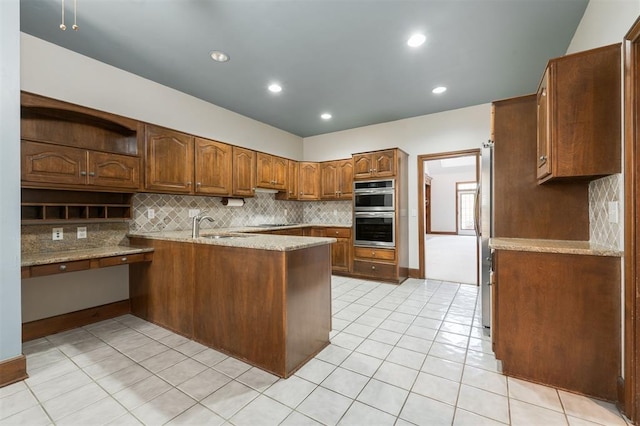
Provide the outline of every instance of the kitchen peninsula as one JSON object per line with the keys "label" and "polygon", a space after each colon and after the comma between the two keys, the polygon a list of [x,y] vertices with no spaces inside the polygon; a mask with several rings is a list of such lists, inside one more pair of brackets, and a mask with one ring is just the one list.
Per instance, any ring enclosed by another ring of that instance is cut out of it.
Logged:
{"label": "kitchen peninsula", "polygon": [[327,345],[331,328],[331,259],[330,248],[335,239],[329,238],[258,234],[256,228],[216,230],[198,238],[191,238],[190,231],[180,231],[134,234],[129,235],[132,245],[154,248],[154,263],[132,265],[130,271],[130,296],[132,313],[138,316],[282,377],[288,377]]}

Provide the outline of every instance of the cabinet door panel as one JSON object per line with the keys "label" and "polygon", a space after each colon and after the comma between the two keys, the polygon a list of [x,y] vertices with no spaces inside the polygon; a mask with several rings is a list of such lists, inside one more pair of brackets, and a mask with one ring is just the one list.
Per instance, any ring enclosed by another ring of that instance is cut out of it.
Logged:
{"label": "cabinet door panel", "polygon": [[272,156],[262,153],[258,152],[256,155],[256,186],[263,188],[273,188],[273,165]]}
{"label": "cabinet door panel", "polygon": [[272,157],[272,174],[274,183],[273,184],[274,189],[282,190],[286,190],[287,186],[288,160],[284,158],[278,157]]}
{"label": "cabinet door panel", "polygon": [[353,177],[354,173],[353,168],[353,164],[352,160],[344,160],[337,162],[338,168],[338,197],[341,199],[353,199]]}
{"label": "cabinet door panel", "polygon": [[236,196],[252,197],[254,195],[255,175],[256,166],[255,165],[255,151],[233,146],[233,195]]}
{"label": "cabinet door panel", "polygon": [[92,185],[110,187],[137,189],[140,185],[140,163],[139,158],[120,155],[89,151],[88,160],[88,183]]}
{"label": "cabinet door panel", "polygon": [[353,172],[355,178],[369,178],[373,170],[373,166],[371,160],[371,156],[368,154],[358,154],[353,156]]}
{"label": "cabinet door panel", "polygon": [[86,179],[86,151],[81,149],[25,141],[21,143],[21,179],[25,182],[52,183],[85,185]]}
{"label": "cabinet door panel", "polygon": [[316,200],[320,198],[320,174],[319,163],[309,162],[300,162],[300,174],[299,185],[300,189],[299,194],[299,199],[306,200]]}
{"label": "cabinet door panel", "polygon": [[321,198],[326,199],[335,199],[338,195],[338,174],[337,167],[335,162],[326,162],[321,164],[321,187],[320,194]]}
{"label": "cabinet door panel", "polygon": [[288,160],[288,179],[287,184],[288,188],[288,192],[287,199],[298,199],[299,185],[299,162],[292,160]]}
{"label": "cabinet door panel", "polygon": [[338,271],[349,272],[350,268],[351,258],[350,254],[351,246],[350,239],[338,238],[336,243],[331,244],[331,250],[332,268],[334,271]]}
{"label": "cabinet door panel", "polygon": [[373,158],[373,163],[374,175],[381,177],[395,176],[395,150],[388,150],[377,152],[372,154]]}
{"label": "cabinet door panel", "polygon": [[232,158],[232,146],[223,143],[199,138],[195,138],[195,193],[218,195],[230,195],[232,187],[232,176],[231,172]]}
{"label": "cabinet door panel", "polygon": [[152,126],[146,125],[146,172],[145,189],[152,190],[185,193],[191,193],[193,185],[193,138],[188,135]]}

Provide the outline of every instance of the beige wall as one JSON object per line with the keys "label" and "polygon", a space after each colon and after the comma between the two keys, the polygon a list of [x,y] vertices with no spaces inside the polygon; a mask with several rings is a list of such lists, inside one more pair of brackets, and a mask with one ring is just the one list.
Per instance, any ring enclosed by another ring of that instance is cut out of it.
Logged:
{"label": "beige wall", "polygon": [[159,84],[21,32],[21,88],[27,91],[114,113],[228,143],[295,159],[302,158],[302,138]]}
{"label": "beige wall", "polygon": [[128,266],[124,265],[105,268],[40,277],[22,280],[22,321],[27,322],[110,303],[129,299]]}
{"label": "beige wall", "polygon": [[640,0],[590,0],[588,6],[569,46],[566,53],[573,53],[598,47],[621,42],[624,36],[638,17],[640,13]]}

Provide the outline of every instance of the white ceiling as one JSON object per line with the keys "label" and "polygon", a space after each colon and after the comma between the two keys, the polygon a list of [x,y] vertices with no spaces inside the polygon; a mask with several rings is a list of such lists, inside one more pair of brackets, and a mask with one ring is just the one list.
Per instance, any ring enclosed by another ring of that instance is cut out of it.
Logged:
{"label": "white ceiling", "polygon": [[[72,31],[74,0],[65,0],[66,31],[60,30],[62,0],[21,0],[21,31],[303,137],[474,105],[534,92],[548,59],[565,53],[589,0],[76,0],[79,31]],[[409,48],[405,42],[413,32],[424,32],[428,41],[419,48]],[[209,56],[211,50],[223,50],[232,60],[223,64],[212,61]],[[270,82],[279,82],[284,90],[276,95],[266,91]],[[432,95],[431,88],[443,84],[449,88],[443,95]],[[326,111],[334,115],[330,121],[321,120],[319,115]]]}

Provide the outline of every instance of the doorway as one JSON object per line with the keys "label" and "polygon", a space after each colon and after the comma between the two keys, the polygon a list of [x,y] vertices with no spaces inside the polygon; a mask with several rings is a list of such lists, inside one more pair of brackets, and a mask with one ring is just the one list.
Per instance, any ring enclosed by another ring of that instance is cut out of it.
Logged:
{"label": "doorway", "polygon": [[479,269],[478,258],[479,246],[474,227],[474,217],[476,190],[480,172],[479,167],[480,150],[471,150],[422,155],[418,155],[418,175],[420,180],[418,184],[419,217],[423,219],[419,221],[419,264],[418,277],[478,285]]}

